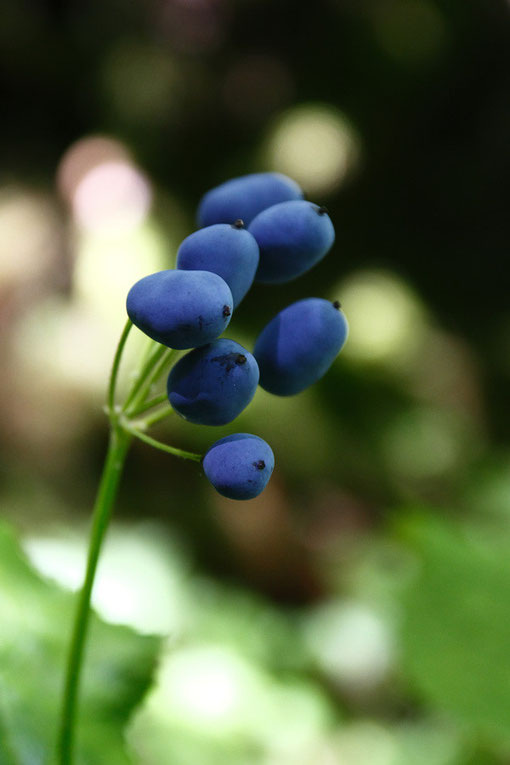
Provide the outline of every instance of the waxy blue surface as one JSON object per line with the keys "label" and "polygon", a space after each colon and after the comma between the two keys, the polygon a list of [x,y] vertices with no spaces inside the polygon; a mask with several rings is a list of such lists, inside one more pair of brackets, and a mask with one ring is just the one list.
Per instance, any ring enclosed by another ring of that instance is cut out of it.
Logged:
{"label": "waxy blue surface", "polygon": [[228,339],[220,339],[192,351],[178,361],[169,374],[167,389],[169,400],[175,411],[190,422],[206,425],[223,425],[235,419],[253,398],[259,379],[259,369],[253,355],[236,342]]}
{"label": "waxy blue surface", "polygon": [[231,289],[235,308],[247,293],[253,282],[259,261],[259,250],[256,240],[245,228],[229,224],[221,223],[201,229],[193,233],[182,242],[177,255],[177,268],[185,270],[197,270],[212,271],[224,279]]}
{"label": "waxy blue surface", "polygon": [[303,193],[297,183],[285,175],[278,173],[267,172],[246,175],[231,179],[212,189],[205,194],[200,201],[197,215],[199,227],[208,226],[218,223],[232,223],[241,218],[246,226],[263,210],[271,206],[287,200],[302,199]]}
{"label": "waxy blue surface", "polygon": [[246,500],[251,499],[259,495],[267,484],[274,468],[274,455],[270,446],[260,437],[246,433],[236,433],[221,439],[211,446],[204,458],[203,465],[204,471],[208,479],[218,492],[226,497],[237,500]]}
{"label": "waxy blue surface", "polygon": [[229,324],[233,308],[233,300],[230,288],[223,279],[216,274],[206,271],[189,271],[167,270],[149,275],[136,282],[130,290],[127,297],[126,306],[129,318],[140,330],[153,339],[171,348],[180,349],[194,348],[210,342],[218,337]]}
{"label": "waxy blue surface", "polygon": [[286,202],[270,207],[259,214],[249,226],[249,231],[255,238],[259,246],[260,254],[259,264],[254,281],[266,283],[281,283],[292,280],[309,270],[321,260],[332,247],[335,237],[334,227],[326,210],[310,202],[299,200]]}
{"label": "waxy blue surface", "polygon": [[346,341],[348,333],[348,325],[344,313],[331,302],[320,298],[308,298],[296,302],[284,309],[273,318],[261,332],[255,343],[254,354],[260,369],[260,385],[266,390],[277,395],[285,396],[297,394],[321,378],[327,371]]}

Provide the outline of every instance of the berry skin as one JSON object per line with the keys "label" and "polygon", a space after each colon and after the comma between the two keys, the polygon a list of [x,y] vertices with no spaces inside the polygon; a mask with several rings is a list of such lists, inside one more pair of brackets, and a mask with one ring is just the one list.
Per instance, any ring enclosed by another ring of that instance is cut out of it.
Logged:
{"label": "berry skin", "polygon": [[338,302],[333,303],[319,298],[308,298],[296,302],[284,309],[271,320],[262,331],[257,339],[254,350],[254,355],[259,365],[260,373],[260,385],[269,392],[281,396],[287,396],[297,394],[321,378],[327,371],[346,341],[348,332],[348,324]]}
{"label": "berry skin", "polygon": [[230,289],[224,280],[216,274],[205,271],[191,271],[165,270],[147,276],[135,283],[128,293],[126,305],[129,318],[142,332],[158,342],[175,349],[187,349],[203,345],[210,342],[219,336],[229,324],[233,308],[233,299]]}
{"label": "berry skin", "polygon": [[198,230],[186,238],[182,243],[178,251],[177,260],[177,268],[185,270],[199,270],[212,271],[224,279],[230,287],[234,302],[234,308],[239,304],[252,285],[259,260],[259,249],[257,243],[251,234],[245,229],[241,221],[233,224],[217,224]]}
{"label": "berry skin", "polygon": [[260,494],[267,484],[274,469],[274,455],[269,445],[262,439],[257,436],[246,433],[238,433],[222,438],[212,445],[204,457],[203,464],[204,471],[209,481],[220,494],[231,499],[240,500],[252,499]]}
{"label": "berry skin", "polygon": [[253,355],[236,342],[228,339],[220,339],[192,351],[178,361],[169,374],[167,388],[169,401],[175,411],[185,419],[193,423],[205,425],[223,425],[235,419],[253,398],[259,379],[259,369]]}
{"label": "berry skin", "polygon": [[199,227],[209,226],[218,223],[233,223],[238,219],[243,220],[246,226],[263,210],[278,203],[289,200],[302,199],[304,194],[297,183],[283,174],[269,172],[251,174],[231,179],[207,192],[200,200],[197,217]]}
{"label": "berry skin", "polygon": [[255,281],[265,283],[281,283],[294,279],[310,269],[324,257],[333,244],[335,237],[334,228],[326,209],[304,200],[281,202],[261,212],[250,224],[249,229],[257,241],[260,249],[260,259]]}

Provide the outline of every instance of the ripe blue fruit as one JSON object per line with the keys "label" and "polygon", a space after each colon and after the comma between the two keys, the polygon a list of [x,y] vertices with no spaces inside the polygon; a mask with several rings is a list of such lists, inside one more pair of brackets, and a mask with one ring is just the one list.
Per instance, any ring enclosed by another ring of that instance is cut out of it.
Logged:
{"label": "ripe blue fruit", "polygon": [[277,395],[286,396],[299,393],[322,377],[329,368],[346,341],[348,330],[348,324],[338,302],[333,303],[320,298],[308,298],[296,302],[281,311],[264,328],[257,339],[254,350],[254,354],[260,368],[260,384],[266,390]]}
{"label": "ripe blue fruit", "polygon": [[243,227],[243,222],[239,220],[232,224],[223,223],[212,225],[194,232],[183,241],[178,251],[177,258],[177,268],[185,270],[199,270],[212,271],[224,279],[231,289],[235,307],[239,304],[252,285],[259,260],[259,249],[254,237]]}
{"label": "ripe blue fruit", "polygon": [[260,251],[260,258],[255,280],[264,283],[282,283],[297,277],[311,268],[327,254],[333,244],[335,237],[334,227],[325,208],[303,200],[281,202],[261,212],[250,224],[249,229],[257,241]]}
{"label": "ripe blue fruit", "polygon": [[242,219],[247,226],[255,216],[263,210],[273,205],[287,200],[302,199],[303,193],[297,183],[288,177],[279,173],[267,172],[246,175],[229,180],[207,192],[200,201],[197,215],[199,227],[208,226],[218,223],[233,223],[237,219]]}
{"label": "ripe blue fruit", "polygon": [[259,369],[253,355],[236,342],[228,339],[220,339],[192,351],[178,361],[169,374],[167,388],[169,401],[176,412],[192,423],[207,425],[222,425],[234,420],[250,402],[254,395],[259,379]]}
{"label": "ripe blue fruit", "polygon": [[210,342],[221,334],[229,323],[233,308],[233,299],[230,289],[224,280],[216,274],[205,271],[191,271],[165,270],[145,277],[135,283],[128,293],[126,305],[129,318],[140,330],[153,339],[171,348],[184,349],[196,347]]}
{"label": "ripe blue fruit", "polygon": [[267,484],[274,468],[274,455],[269,445],[262,439],[257,436],[246,433],[236,433],[219,440],[210,447],[203,460],[204,471],[209,481],[220,494],[231,499],[240,500],[252,499],[260,494]]}

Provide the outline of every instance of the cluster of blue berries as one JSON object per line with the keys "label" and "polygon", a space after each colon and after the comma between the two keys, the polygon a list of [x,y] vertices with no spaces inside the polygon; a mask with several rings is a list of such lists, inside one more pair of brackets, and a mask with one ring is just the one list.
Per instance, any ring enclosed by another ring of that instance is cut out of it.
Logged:
{"label": "cluster of blue berries", "polygon": [[[170,404],[177,413],[190,422],[206,425],[224,425],[234,420],[252,400],[258,384],[273,394],[286,396],[298,393],[319,379],[328,369],[346,340],[348,325],[339,303],[317,298],[308,298],[294,303],[277,314],[261,332],[251,353],[233,340],[219,337],[229,325],[233,312],[254,282],[282,283],[300,276],[321,260],[331,248],[335,237],[334,229],[326,209],[303,199],[303,192],[294,181],[278,173],[258,173],[230,180],[205,194],[198,208],[198,229],[183,241],[178,251],[176,269],[158,272],[141,279],[130,290],[127,299],[127,312],[131,321],[149,337],[172,349],[192,349],[174,365],[168,377],[167,392]],[[224,496],[235,499],[249,499],[258,495],[266,486],[274,467],[273,452],[267,443],[255,435],[237,433],[218,440],[208,451],[203,460],[204,471],[211,484]]]}

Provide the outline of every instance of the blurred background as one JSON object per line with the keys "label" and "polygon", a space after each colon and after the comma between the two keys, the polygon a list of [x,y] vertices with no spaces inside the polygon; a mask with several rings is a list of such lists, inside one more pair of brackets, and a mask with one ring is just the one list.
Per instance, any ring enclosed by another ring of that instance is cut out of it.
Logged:
{"label": "blurred background", "polygon": [[313,3],[259,0],[1,1],[0,238],[0,764],[46,764],[52,746],[74,590],[82,579],[90,511],[106,446],[107,423],[102,411],[109,365],[125,318],[125,295],[136,278],[172,265],[179,242],[193,230],[196,205],[203,192],[232,176],[263,170],[279,170],[299,181],[312,201],[327,205],[338,235],[332,253],[311,272],[286,286],[255,286],[235,315],[227,334],[248,347],[273,314],[294,300],[311,295],[340,299],[352,329],[347,345],[324,380],[298,396],[282,400],[260,391],[247,411],[227,428],[204,428],[174,420],[158,428],[157,437],[188,450],[203,451],[218,437],[234,431],[253,431],[272,444],[278,465],[266,491],[258,499],[238,504],[215,495],[196,464],[180,462],[137,442],[131,450],[94,597],[97,613],[87,662],[78,762],[82,765],[498,765],[510,763],[510,414],[510,311],[507,266],[510,233],[510,4],[505,0],[318,0]]}

